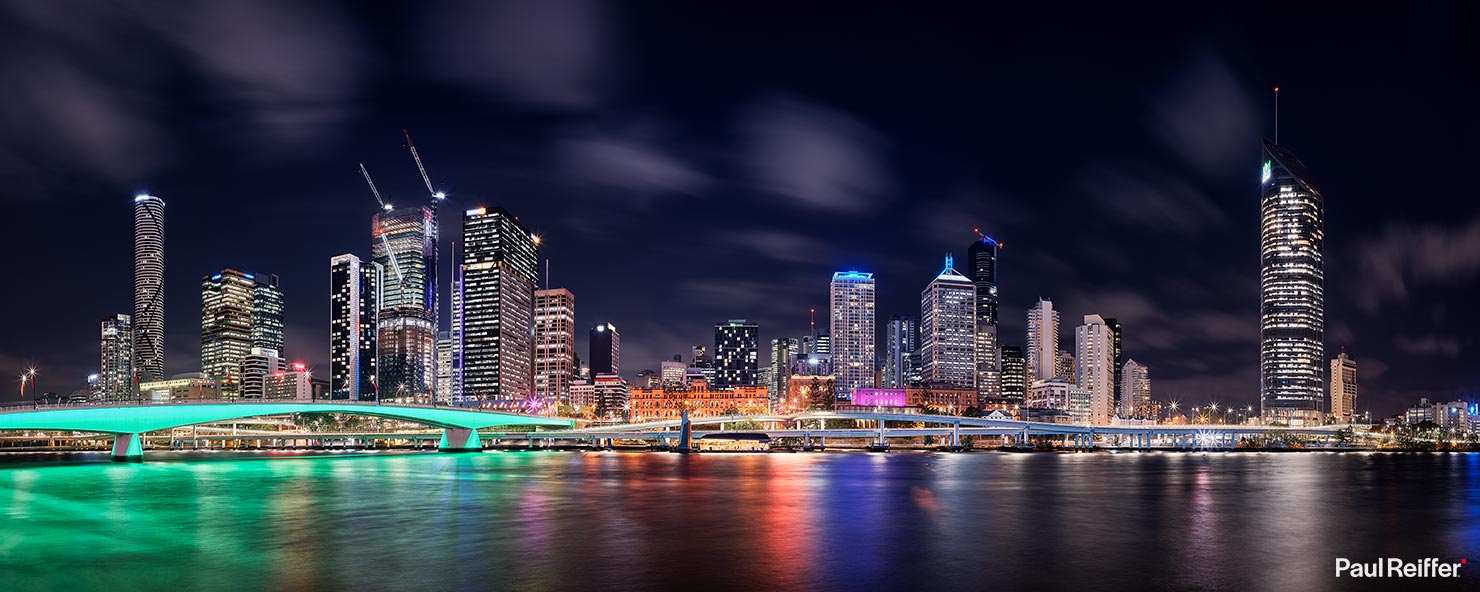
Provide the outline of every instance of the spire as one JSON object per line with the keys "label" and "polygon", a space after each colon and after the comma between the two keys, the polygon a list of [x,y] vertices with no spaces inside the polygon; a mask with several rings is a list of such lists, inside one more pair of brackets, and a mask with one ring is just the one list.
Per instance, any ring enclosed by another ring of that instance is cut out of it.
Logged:
{"label": "spire", "polygon": [[942,273],[953,270],[954,268],[954,262],[953,253],[947,252],[945,255],[945,264]]}

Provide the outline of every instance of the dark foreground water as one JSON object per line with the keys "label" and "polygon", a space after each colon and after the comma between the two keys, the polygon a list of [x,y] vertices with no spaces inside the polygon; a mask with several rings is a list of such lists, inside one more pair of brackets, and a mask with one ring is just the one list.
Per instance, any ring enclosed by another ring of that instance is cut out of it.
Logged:
{"label": "dark foreground water", "polygon": [[529,452],[450,455],[427,453],[325,455],[153,453],[141,464],[109,464],[104,454],[0,455],[0,590],[665,590],[1316,590],[1379,586],[1394,589],[1476,589],[1480,564],[1467,564],[1461,581],[1335,579],[1334,558],[1480,558],[1480,455],[1470,454],[934,454],[921,453],[707,454]]}

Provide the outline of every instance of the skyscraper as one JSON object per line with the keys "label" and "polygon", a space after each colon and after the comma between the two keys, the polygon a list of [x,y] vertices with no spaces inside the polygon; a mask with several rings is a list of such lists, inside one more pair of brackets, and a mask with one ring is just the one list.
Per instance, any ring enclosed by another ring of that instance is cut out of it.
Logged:
{"label": "skyscraper", "polygon": [[773,408],[788,397],[788,392],[790,369],[790,360],[800,353],[800,343],[798,339],[786,337],[772,339],[770,364],[771,370],[771,384],[768,392]]}
{"label": "skyscraper", "polygon": [[134,278],[133,351],[132,369],[139,382],[155,381],[164,379],[164,201],[148,194],[134,197],[134,255],[135,259]]}
{"label": "skyscraper", "polygon": [[566,403],[570,401],[569,387],[575,372],[575,322],[573,293],[566,288],[539,290],[535,291],[535,322],[534,329],[535,351],[534,392],[536,396],[551,402]]}
{"label": "skyscraper", "polygon": [[1122,375],[1122,399],[1120,409],[1120,414],[1126,417],[1145,416],[1150,414],[1151,390],[1149,375],[1149,368],[1132,359],[1125,362]]}
{"label": "skyscraper", "polygon": [[947,384],[957,388],[974,389],[976,380],[976,304],[975,285],[953,268],[953,257],[947,253],[944,268],[921,293],[920,336],[919,360],[922,367],[922,375],[925,382]]}
{"label": "skyscraper", "polygon": [[1054,310],[1052,301],[1041,297],[1036,304],[1027,311],[1027,339],[1025,354],[1029,383],[1040,380],[1047,380],[1058,376],[1057,370],[1059,334],[1059,312]]}
{"label": "skyscraper", "polygon": [[886,332],[887,338],[884,365],[884,377],[882,386],[886,388],[904,388],[909,385],[909,378],[914,361],[914,357],[919,348],[919,322],[917,317],[906,315],[896,315],[890,318]]}
{"label": "skyscraper", "polygon": [[1110,332],[1112,340],[1113,366],[1114,374],[1112,407],[1117,410],[1122,409],[1123,391],[1123,364],[1124,360],[1122,356],[1122,328],[1117,318],[1104,318],[1105,323]]}
{"label": "skyscraper", "polygon": [[976,289],[976,336],[977,390],[982,397],[1002,397],[998,355],[998,303],[997,270],[998,243],[989,236],[983,234],[968,247],[969,275]]}
{"label": "skyscraper", "polygon": [[1323,295],[1323,246],[1324,216],[1323,199],[1304,166],[1295,156],[1268,139],[1263,141],[1263,166],[1261,184],[1261,408],[1265,419],[1296,425],[1318,424],[1322,421]]}
{"label": "skyscraper", "polygon": [[225,268],[221,273],[202,277],[202,302],[201,357],[202,371],[207,377],[217,380],[226,396],[240,394],[242,360],[256,347],[280,352],[283,344],[283,297],[276,274],[259,279],[253,274]]}
{"label": "skyscraper", "polygon": [[830,285],[830,340],[826,351],[831,355],[836,375],[836,392],[839,399],[849,399],[853,388],[873,387],[874,361],[876,357],[875,300],[875,282],[873,274],[854,271],[834,273]]}
{"label": "skyscraper", "polygon": [[377,371],[377,312],[379,308],[379,288],[384,275],[381,266],[374,262],[365,263],[353,254],[344,254],[331,258],[330,272],[331,278],[330,395],[333,399],[350,400],[372,400],[376,399]]}
{"label": "skyscraper", "polygon": [[[613,324],[606,322],[602,322],[593,326],[589,333],[589,363],[591,375],[605,374],[620,375],[620,335]],[[702,357],[707,363],[708,357],[704,356],[702,346],[695,346],[697,352],[694,357],[695,363],[699,363]]]}
{"label": "skyscraper", "polygon": [[437,319],[436,280],[438,227],[435,206],[413,206],[378,213],[372,221],[372,256],[383,271],[377,320],[377,347],[378,395],[386,400],[429,396],[435,376],[435,342]]}
{"label": "skyscraper", "polygon": [[1076,328],[1075,384],[1090,395],[1090,420],[1093,425],[1109,425],[1115,413],[1114,402],[1114,367],[1113,336],[1105,321],[1099,314],[1084,315],[1084,324]]}
{"label": "skyscraper", "polygon": [[102,319],[100,345],[100,369],[96,386],[97,395],[104,400],[125,400],[135,398],[136,385],[133,379],[133,332],[131,316],[126,314],[116,314]]}
{"label": "skyscraper", "polygon": [[1027,370],[1022,348],[1014,346],[1004,346],[1000,348],[1002,397],[1014,404],[1023,404],[1028,391]]}
{"label": "skyscraper", "polygon": [[1061,350],[1058,355],[1058,359],[1055,377],[1064,378],[1071,382],[1077,382],[1077,369],[1075,356],[1072,352],[1065,350]]}
{"label": "skyscraper", "polygon": [[435,386],[433,390],[433,399],[438,402],[447,403],[451,402],[451,396],[453,392],[453,382],[455,368],[453,364],[453,349],[450,331],[438,331],[436,342],[436,375]]}
{"label": "skyscraper", "polygon": [[758,358],[758,325],[753,323],[740,319],[716,323],[714,327],[715,339],[715,375],[714,388],[731,388],[739,386],[757,386]]}
{"label": "skyscraper", "polygon": [[538,283],[539,239],[505,209],[480,207],[466,211],[463,220],[460,270],[462,289],[462,388],[464,395],[508,400],[529,397],[534,393],[534,308],[535,288]]}
{"label": "skyscraper", "polygon": [[1357,382],[1357,363],[1343,351],[1339,356],[1331,361],[1330,388],[1330,415],[1338,422],[1351,423],[1352,419],[1355,414],[1355,402],[1358,395]]}

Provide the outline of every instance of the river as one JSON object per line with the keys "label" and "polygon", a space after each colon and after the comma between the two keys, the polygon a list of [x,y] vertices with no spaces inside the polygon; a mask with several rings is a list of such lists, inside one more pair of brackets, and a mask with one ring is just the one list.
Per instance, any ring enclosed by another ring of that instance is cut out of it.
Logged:
{"label": "river", "polygon": [[[1405,581],[1334,578],[1335,558],[1480,559],[1480,454],[1288,453],[782,453],[685,455],[635,452],[325,453],[151,452],[144,464],[107,463],[107,453],[0,454],[0,590],[648,590],[1335,590],[1369,586],[1403,588]],[[1427,590],[1480,584],[1480,565],[1465,565],[1460,580],[1422,580]]]}

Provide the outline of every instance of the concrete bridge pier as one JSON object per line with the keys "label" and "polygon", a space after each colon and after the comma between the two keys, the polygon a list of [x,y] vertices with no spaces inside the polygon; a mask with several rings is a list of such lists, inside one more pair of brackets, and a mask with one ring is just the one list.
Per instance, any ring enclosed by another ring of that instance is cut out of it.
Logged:
{"label": "concrete bridge pier", "polygon": [[871,452],[886,452],[890,449],[885,436],[884,420],[879,420],[878,425],[877,438],[875,443],[867,447],[866,449]]}
{"label": "concrete bridge pier", "polygon": [[140,434],[134,433],[129,434],[119,434],[115,437],[111,460],[115,462],[143,462],[142,440]]}
{"label": "concrete bridge pier", "polygon": [[438,451],[451,453],[462,452],[479,452],[483,450],[480,438],[476,429],[452,428],[445,428],[438,447]]}

